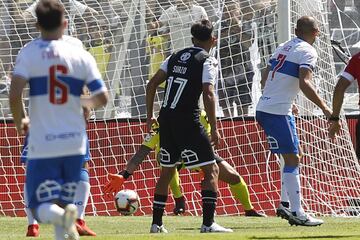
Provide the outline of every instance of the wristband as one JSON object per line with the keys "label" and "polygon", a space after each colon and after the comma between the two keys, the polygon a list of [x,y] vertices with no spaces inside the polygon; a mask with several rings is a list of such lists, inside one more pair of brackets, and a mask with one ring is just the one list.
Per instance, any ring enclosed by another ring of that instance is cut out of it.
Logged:
{"label": "wristband", "polygon": [[125,179],[127,180],[132,174],[131,175],[128,171],[124,170],[120,172],[119,175],[122,175],[124,178]]}
{"label": "wristband", "polygon": [[331,116],[329,119],[329,121],[338,121],[341,119],[339,117]]}

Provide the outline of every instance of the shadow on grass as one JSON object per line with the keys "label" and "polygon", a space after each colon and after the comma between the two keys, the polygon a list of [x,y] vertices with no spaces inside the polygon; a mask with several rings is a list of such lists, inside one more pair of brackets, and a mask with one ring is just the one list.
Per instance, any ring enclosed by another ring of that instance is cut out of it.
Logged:
{"label": "shadow on grass", "polygon": [[251,237],[248,239],[257,239],[261,240],[280,239],[284,240],[289,239],[289,240],[294,239],[338,239],[355,238],[360,239],[360,235],[345,235],[347,236],[341,235],[343,236],[335,235],[327,235],[323,236],[303,236],[285,237],[280,237],[276,236],[268,237]]}

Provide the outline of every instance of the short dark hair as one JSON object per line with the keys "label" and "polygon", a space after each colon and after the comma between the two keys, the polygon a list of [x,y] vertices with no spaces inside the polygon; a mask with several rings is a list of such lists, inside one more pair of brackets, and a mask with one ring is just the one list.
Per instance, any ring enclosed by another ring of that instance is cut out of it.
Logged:
{"label": "short dark hair", "polygon": [[203,20],[197,22],[192,25],[191,29],[191,33],[194,38],[200,41],[206,41],[212,38],[213,27],[212,23],[208,20],[207,19],[203,19]]}
{"label": "short dark hair", "polygon": [[36,11],[35,9],[38,24],[45,30],[47,31],[51,31],[55,30],[59,27],[61,26],[65,10],[63,4],[58,0],[40,0],[36,6]]}

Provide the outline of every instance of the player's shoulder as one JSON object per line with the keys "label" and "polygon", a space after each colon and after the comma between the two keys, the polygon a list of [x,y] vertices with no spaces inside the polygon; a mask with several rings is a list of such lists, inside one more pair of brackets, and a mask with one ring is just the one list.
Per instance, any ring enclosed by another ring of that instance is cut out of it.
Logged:
{"label": "player's shoulder", "polygon": [[41,39],[39,38],[35,38],[37,39],[34,39],[24,45],[19,52],[19,56],[25,55],[32,54],[31,52],[35,49],[37,49],[39,45],[40,43],[41,45]]}
{"label": "player's shoulder", "polygon": [[83,49],[83,43],[77,38],[71,36],[65,35],[63,35],[62,40],[67,43],[76,47],[80,47],[79,48]]}

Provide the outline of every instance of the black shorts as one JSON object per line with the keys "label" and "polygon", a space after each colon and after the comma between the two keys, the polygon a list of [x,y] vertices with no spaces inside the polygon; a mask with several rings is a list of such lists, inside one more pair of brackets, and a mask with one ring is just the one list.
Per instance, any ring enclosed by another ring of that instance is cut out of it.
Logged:
{"label": "black shorts", "polygon": [[184,119],[178,118],[182,121],[174,121],[168,118],[164,118],[160,116],[158,120],[160,125],[160,165],[164,167],[174,167],[183,162],[185,167],[190,169],[206,165],[215,163],[214,153],[209,138],[200,122],[192,121],[185,121]]}

